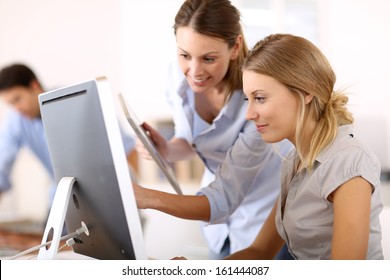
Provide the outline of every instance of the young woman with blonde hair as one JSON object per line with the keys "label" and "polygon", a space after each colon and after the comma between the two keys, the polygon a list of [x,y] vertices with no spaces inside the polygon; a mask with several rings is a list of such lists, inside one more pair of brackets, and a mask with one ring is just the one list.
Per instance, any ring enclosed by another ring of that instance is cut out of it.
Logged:
{"label": "young woman with blonde hair", "polygon": [[229,259],[272,259],[284,244],[287,244],[291,254],[297,259],[383,259],[379,215],[383,207],[381,201],[380,174],[381,168],[378,159],[356,139],[353,133],[353,117],[346,107],[348,99],[346,95],[334,90],[336,77],[328,61],[318,48],[304,38],[287,34],[274,34],[257,43],[246,59],[243,66],[243,77],[244,91],[248,101],[247,119],[254,122],[264,141],[272,143],[287,139],[296,147],[282,164],[282,187],[280,195],[264,225],[255,240],[249,247],[230,256]]}

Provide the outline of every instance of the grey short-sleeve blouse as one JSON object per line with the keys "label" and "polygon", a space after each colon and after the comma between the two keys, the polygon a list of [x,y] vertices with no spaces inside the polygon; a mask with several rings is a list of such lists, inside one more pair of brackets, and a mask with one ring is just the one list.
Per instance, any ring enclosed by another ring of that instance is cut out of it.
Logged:
{"label": "grey short-sleeve blouse", "polygon": [[[380,164],[377,158],[359,142],[352,135],[353,125],[339,126],[338,134],[334,142],[322,152],[317,158],[313,168],[310,172],[305,169],[295,174],[294,168],[297,157],[295,151],[291,153],[282,166],[282,187],[278,202],[278,207],[276,215],[276,226],[279,234],[286,242],[292,254],[298,259],[330,259],[334,217],[333,204],[326,198],[341,185],[354,177],[361,176],[372,185],[370,232],[367,259],[383,259],[381,240],[381,229],[379,219],[379,215],[383,208],[380,191]],[[284,210],[282,215],[282,204],[284,204]]]}

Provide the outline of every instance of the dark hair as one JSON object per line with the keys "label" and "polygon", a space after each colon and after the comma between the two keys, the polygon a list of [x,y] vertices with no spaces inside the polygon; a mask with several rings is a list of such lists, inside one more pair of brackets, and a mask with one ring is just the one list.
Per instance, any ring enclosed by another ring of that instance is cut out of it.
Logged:
{"label": "dark hair", "polygon": [[243,39],[243,45],[238,58],[230,62],[229,69],[224,79],[226,81],[228,92],[225,100],[229,99],[232,93],[236,89],[242,89],[242,78],[241,65],[248,52],[248,49],[244,39],[242,28],[240,22],[240,13],[237,8],[233,6],[229,0],[187,0],[182,5],[175,18],[174,31],[176,36],[177,29],[181,27],[190,27],[200,34],[220,39],[227,43],[230,49],[234,46],[239,35],[242,35]]}
{"label": "dark hair", "polygon": [[3,68],[0,72],[0,92],[11,88],[17,86],[29,87],[32,81],[38,81],[36,76],[30,68],[25,65],[21,64],[13,64]]}

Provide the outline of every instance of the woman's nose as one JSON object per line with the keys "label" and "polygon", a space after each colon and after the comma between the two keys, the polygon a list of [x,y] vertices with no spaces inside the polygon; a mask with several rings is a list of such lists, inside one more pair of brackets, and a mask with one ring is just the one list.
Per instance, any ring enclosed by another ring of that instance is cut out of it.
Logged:
{"label": "woman's nose", "polygon": [[258,117],[258,113],[254,110],[253,109],[251,105],[249,104],[247,108],[246,117],[245,115],[246,120],[253,120],[257,118]]}
{"label": "woman's nose", "polygon": [[193,77],[197,77],[203,75],[204,71],[202,64],[198,61],[196,60],[192,60],[190,64],[190,72]]}

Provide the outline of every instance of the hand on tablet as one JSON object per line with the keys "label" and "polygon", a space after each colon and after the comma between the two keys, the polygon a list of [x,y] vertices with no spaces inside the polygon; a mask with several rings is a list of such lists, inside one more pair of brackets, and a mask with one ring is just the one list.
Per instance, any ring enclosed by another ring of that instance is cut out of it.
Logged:
{"label": "hand on tablet", "polygon": [[170,156],[170,149],[168,145],[168,141],[156,130],[152,128],[149,124],[140,122],[131,109],[127,105],[123,95],[119,94],[119,100],[127,120],[137,136],[138,140],[136,144],[136,148],[139,153],[141,157],[148,159],[153,159],[158,166],[164,174],[171,185],[178,195],[183,193],[180,186],[176,180],[175,175],[173,168],[168,160],[168,156]]}
{"label": "hand on tablet", "polygon": [[[167,140],[155,129],[152,126],[145,122],[143,122],[141,126],[149,137],[155,146],[155,147],[161,155],[162,156],[166,159],[168,155],[169,152]],[[148,151],[144,146],[140,140],[138,138],[137,143],[137,150],[143,158],[148,159],[152,159]]]}

